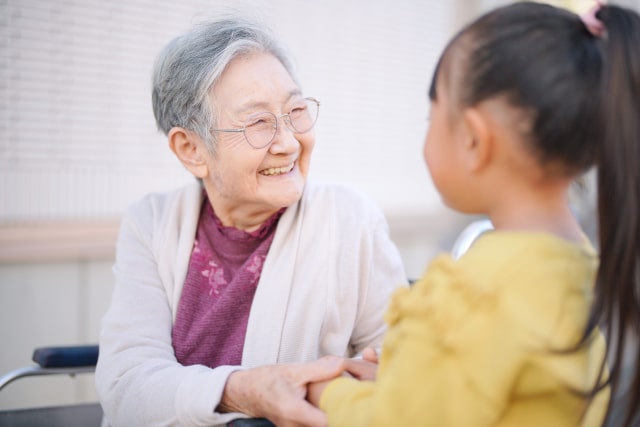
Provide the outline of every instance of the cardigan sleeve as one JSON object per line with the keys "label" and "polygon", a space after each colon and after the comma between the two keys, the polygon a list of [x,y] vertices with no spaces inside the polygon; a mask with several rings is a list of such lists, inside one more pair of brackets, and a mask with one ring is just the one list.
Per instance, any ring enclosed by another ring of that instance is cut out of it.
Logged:
{"label": "cardigan sleeve", "polygon": [[359,276],[360,288],[358,306],[354,330],[350,342],[354,353],[360,353],[367,347],[381,347],[386,327],[383,320],[383,316],[388,307],[393,292],[400,287],[407,286],[407,279],[402,260],[395,244],[391,241],[386,220],[380,210],[372,209],[370,223],[365,224],[358,251],[360,272]]}
{"label": "cardigan sleeve", "polygon": [[227,378],[237,367],[225,366],[212,369],[198,365],[184,367],[176,361],[171,341],[172,315],[169,301],[159,274],[153,247],[153,234],[154,211],[152,204],[147,200],[134,205],[124,216],[118,241],[116,263],[114,270],[116,281],[110,307],[102,322],[100,341],[100,351],[95,380],[99,397],[107,419],[112,426],[161,425],[211,425],[220,424],[234,418],[234,414],[219,414],[214,412],[221,398]]}

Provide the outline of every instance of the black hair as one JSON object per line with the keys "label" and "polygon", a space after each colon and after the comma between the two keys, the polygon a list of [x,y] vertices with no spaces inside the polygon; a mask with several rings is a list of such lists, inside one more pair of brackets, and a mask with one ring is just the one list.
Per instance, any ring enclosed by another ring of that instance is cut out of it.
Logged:
{"label": "black hair", "polygon": [[[596,14],[607,30],[602,37],[594,36],[576,14],[549,5],[530,2],[519,2],[495,10],[479,18],[455,36],[445,50],[436,68],[428,97],[437,101],[437,80],[456,88],[452,101],[459,110],[476,105],[482,101],[501,96],[512,106],[523,111],[532,123],[521,127],[523,139],[542,165],[559,165],[562,172],[572,177],[596,165],[598,177],[598,213],[600,261],[595,287],[595,299],[581,344],[587,343],[598,324],[607,329],[608,353],[611,369],[608,378],[601,377],[591,393],[592,398],[605,384],[610,384],[615,392],[623,382],[620,373],[625,349],[630,345],[629,334],[640,336],[640,17],[636,12],[619,6],[605,5]],[[636,361],[631,373],[631,385],[624,425],[631,425],[640,407],[640,367]]]}
{"label": "black hair", "polygon": [[[493,97],[504,96],[511,105],[533,115],[530,134],[522,136],[531,143],[531,147],[543,162],[561,162],[567,169],[567,174],[584,171],[594,164],[597,149],[603,132],[599,84],[602,74],[602,59],[598,40],[590,34],[578,16],[569,12],[549,5],[523,2],[500,8],[480,18],[456,36],[445,51],[442,59],[447,61],[448,68],[463,67],[464,81],[452,82],[460,92],[455,100],[460,108],[472,106]],[[434,76],[430,96],[435,100],[438,71],[443,65],[441,60]]]}

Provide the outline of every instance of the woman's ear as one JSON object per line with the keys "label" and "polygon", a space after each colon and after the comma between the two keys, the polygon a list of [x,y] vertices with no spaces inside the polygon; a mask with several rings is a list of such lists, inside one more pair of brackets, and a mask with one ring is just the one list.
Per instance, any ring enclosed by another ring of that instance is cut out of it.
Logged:
{"label": "woman's ear", "polygon": [[203,152],[206,148],[200,139],[192,132],[180,127],[173,127],[168,134],[168,142],[170,148],[186,169],[190,171],[196,178],[205,178],[208,173],[206,158]]}
{"label": "woman's ear", "polygon": [[484,111],[476,108],[469,108],[464,111],[463,115],[467,134],[465,138],[464,148],[466,161],[467,166],[471,172],[477,172],[485,168],[490,162],[492,158],[493,143],[494,143],[492,130],[490,122],[486,116]]}

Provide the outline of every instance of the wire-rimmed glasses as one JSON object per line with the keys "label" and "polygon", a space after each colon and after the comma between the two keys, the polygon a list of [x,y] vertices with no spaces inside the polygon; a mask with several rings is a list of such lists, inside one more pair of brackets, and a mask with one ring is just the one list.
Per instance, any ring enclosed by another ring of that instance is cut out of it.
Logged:
{"label": "wire-rimmed glasses", "polygon": [[311,130],[314,126],[318,117],[320,103],[316,98],[308,97],[295,102],[288,113],[277,116],[270,112],[260,112],[249,116],[245,122],[244,127],[235,129],[210,129],[215,132],[242,132],[248,144],[255,149],[260,149],[269,145],[273,140],[278,130],[278,125],[279,119],[283,119],[289,129],[294,133],[302,134]]}

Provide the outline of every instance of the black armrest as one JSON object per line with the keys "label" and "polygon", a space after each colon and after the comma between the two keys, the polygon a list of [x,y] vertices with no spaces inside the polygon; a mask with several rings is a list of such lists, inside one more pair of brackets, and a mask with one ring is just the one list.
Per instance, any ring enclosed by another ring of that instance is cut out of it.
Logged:
{"label": "black armrest", "polygon": [[229,422],[226,427],[276,427],[273,423],[267,419],[263,418],[240,418]]}
{"label": "black armrest", "polygon": [[50,347],[44,347],[35,349],[32,358],[40,367],[45,368],[76,367],[95,366],[97,362],[99,349],[97,345],[86,345],[82,346]]}

